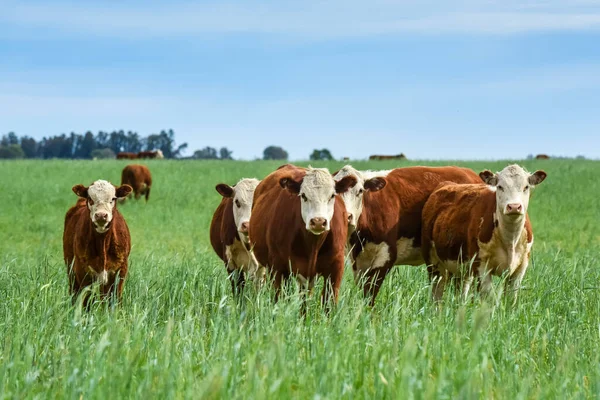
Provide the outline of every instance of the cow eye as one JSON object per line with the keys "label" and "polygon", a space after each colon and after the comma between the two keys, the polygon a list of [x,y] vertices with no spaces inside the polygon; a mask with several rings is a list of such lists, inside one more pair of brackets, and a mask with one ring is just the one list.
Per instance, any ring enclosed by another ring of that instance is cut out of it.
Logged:
{"label": "cow eye", "polygon": [[528,190],[529,190],[530,186],[529,185],[525,186],[524,191],[524,192]]}
{"label": "cow eye", "polygon": [[497,186],[498,190],[503,191],[504,191],[504,188],[501,186],[499,185]]}
{"label": "cow eye", "polygon": [[88,198],[88,201],[90,205],[94,205],[94,201],[90,198],[89,200]]}
{"label": "cow eye", "polygon": [[330,200],[335,198],[335,194],[336,193],[332,194],[331,198],[330,199]]}
{"label": "cow eye", "polygon": [[358,195],[362,195],[364,193],[364,189],[361,188],[358,192]]}
{"label": "cow eye", "polygon": [[305,193],[301,194],[301,197],[303,201],[307,201],[307,198],[305,194],[303,194]]}
{"label": "cow eye", "polygon": [[113,197],[112,200],[112,202],[116,202],[117,201],[117,197]]}
{"label": "cow eye", "polygon": [[235,202],[236,205],[239,209],[241,206],[241,205],[239,201],[239,200],[236,199]]}

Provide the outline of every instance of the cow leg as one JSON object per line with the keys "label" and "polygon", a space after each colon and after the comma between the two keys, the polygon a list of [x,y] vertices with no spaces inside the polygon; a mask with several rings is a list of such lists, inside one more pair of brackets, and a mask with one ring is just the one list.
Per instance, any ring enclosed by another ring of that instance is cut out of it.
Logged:
{"label": "cow leg", "polygon": [[134,195],[136,200],[138,200],[141,196],[141,195],[140,191],[136,190],[135,191],[135,195]]}
{"label": "cow leg", "polygon": [[147,202],[149,200],[150,192],[150,187],[147,187],[147,189],[145,195],[145,201]]}
{"label": "cow leg", "polygon": [[337,304],[338,300],[339,292],[343,276],[343,261],[342,263],[342,269],[334,268],[332,273],[325,277],[323,289],[321,298],[322,304],[328,314],[332,306]]}
{"label": "cow leg", "polygon": [[483,262],[478,265],[473,267],[477,270],[479,281],[479,289],[482,297],[489,298],[493,287],[492,284],[492,276],[490,272],[486,267],[488,264]]}
{"label": "cow leg", "polygon": [[505,282],[505,295],[510,301],[512,306],[516,305],[519,290],[526,271],[528,266],[528,260],[526,259],[513,273],[512,275],[508,276]]}
{"label": "cow leg", "polygon": [[436,264],[432,266],[432,273],[431,271],[430,276],[432,295],[432,300],[438,304],[442,299],[446,284],[448,280],[448,272],[445,270],[441,271]]}
{"label": "cow leg", "polygon": [[245,286],[245,276],[243,271],[239,269],[234,269],[232,270],[228,269],[229,278],[231,282],[232,288],[232,292],[234,296],[241,295]]}
{"label": "cow leg", "polygon": [[284,279],[284,276],[282,272],[278,270],[273,271],[273,275],[274,273],[273,284],[275,291],[274,299],[275,303],[277,303],[281,295],[282,284]]}
{"label": "cow leg", "polygon": [[375,303],[376,298],[384,280],[386,276],[390,269],[389,267],[382,267],[369,270],[365,275],[365,280],[363,289],[365,297],[370,298],[370,306],[373,307]]}

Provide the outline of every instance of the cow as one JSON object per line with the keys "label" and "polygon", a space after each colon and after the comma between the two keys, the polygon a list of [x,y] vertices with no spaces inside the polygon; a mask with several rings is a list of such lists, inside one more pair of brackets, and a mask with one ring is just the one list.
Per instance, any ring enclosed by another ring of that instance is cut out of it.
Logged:
{"label": "cow", "polygon": [[546,172],[539,170],[531,174],[518,165],[511,165],[496,174],[486,170],[479,174],[485,184],[466,184],[444,183],[430,196],[423,210],[422,251],[425,260],[430,269],[430,277],[432,281],[432,298],[437,301],[441,299],[447,282],[452,276],[456,277],[458,284],[462,283],[462,297],[466,297],[475,278],[479,278],[479,286],[483,296],[488,296],[492,288],[492,276],[506,275],[506,290],[516,303],[517,292],[527,269],[533,240],[533,230],[527,213],[532,189],[546,179]]}
{"label": "cow", "polygon": [[221,183],[216,186],[216,191],[221,195],[222,199],[213,216],[210,228],[210,241],[215,252],[225,264],[231,282],[233,295],[241,293],[245,284],[245,274],[261,283],[265,268],[260,268],[251,250],[248,234],[250,217],[253,201],[254,191],[259,183],[258,179],[241,179],[234,187]]}
{"label": "cow", "polygon": [[275,290],[275,299],[279,299],[282,283],[294,274],[303,286],[303,292],[312,288],[317,277],[322,276],[326,279],[321,298],[323,303],[328,308],[332,301],[336,304],[344,270],[344,249],[347,238],[347,215],[342,199],[336,194],[343,193],[356,184],[356,178],[349,176],[336,182],[326,168],[304,168],[286,164],[270,174],[258,185],[255,191],[249,233],[254,253],[259,264],[267,267],[272,277]]}
{"label": "cow", "polygon": [[357,178],[357,183],[352,190],[341,196],[351,217],[348,222],[350,231],[348,245],[351,258],[355,282],[361,285],[365,296],[370,298],[370,303],[372,307],[385,277],[394,265],[409,265],[418,266],[424,263],[421,253],[421,217],[422,209],[429,196],[441,181],[469,183],[482,182],[478,175],[470,169],[455,167],[412,167],[398,168],[388,171],[378,171],[362,173],[349,166],[345,166],[335,176],[336,180],[351,176]]}
{"label": "cow", "polygon": [[397,155],[371,155],[368,160],[405,160],[406,156],[402,153],[401,153]]}
{"label": "cow", "polygon": [[538,154],[537,156],[536,154],[536,159],[540,160],[544,160],[551,159],[549,158],[551,157],[546,154]]}
{"label": "cow", "polygon": [[142,159],[162,159],[165,157],[160,149],[159,150],[147,151],[142,151],[138,152],[137,157],[137,158]]}
{"label": "cow", "polygon": [[120,152],[116,154],[116,159],[136,159],[138,158],[138,154],[137,153],[127,152]]}
{"label": "cow", "polygon": [[139,199],[143,195],[145,195],[145,201],[148,202],[152,184],[152,177],[150,171],[146,166],[137,164],[129,164],[122,170],[121,179],[121,185],[127,184],[133,188],[135,199]]}
{"label": "cow", "polygon": [[[105,299],[110,295],[116,296],[116,301],[120,300],[128,268],[128,261],[131,245],[130,234],[126,221],[116,208],[117,199],[126,197],[132,190],[131,186],[123,185],[117,188],[107,181],[103,180],[97,180],[88,187],[80,184],[74,186],[72,190],[79,198],[75,205],[66,212],[63,237],[63,246],[64,260],[66,264],[70,291],[74,304],[78,295],[87,287],[95,282],[99,282],[101,299]],[[89,294],[83,300],[84,307],[88,307]]]}

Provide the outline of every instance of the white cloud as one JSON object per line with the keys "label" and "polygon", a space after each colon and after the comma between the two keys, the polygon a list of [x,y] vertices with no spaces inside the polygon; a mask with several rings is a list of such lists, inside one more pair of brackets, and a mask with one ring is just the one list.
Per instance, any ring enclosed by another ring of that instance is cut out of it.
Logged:
{"label": "white cloud", "polygon": [[273,3],[256,2],[251,5],[220,2],[211,4],[176,3],[168,7],[143,3],[137,7],[123,5],[116,3],[96,5],[76,3],[9,3],[3,6],[0,21],[18,26],[41,29],[45,32],[76,33],[113,37],[141,38],[195,36],[214,33],[237,34],[249,33],[264,34],[280,34],[319,39],[376,35],[468,33],[492,34],[497,35],[542,31],[600,30],[600,1],[511,1],[498,2],[464,1],[460,2],[430,1],[322,1],[308,0],[300,3],[282,1]]}

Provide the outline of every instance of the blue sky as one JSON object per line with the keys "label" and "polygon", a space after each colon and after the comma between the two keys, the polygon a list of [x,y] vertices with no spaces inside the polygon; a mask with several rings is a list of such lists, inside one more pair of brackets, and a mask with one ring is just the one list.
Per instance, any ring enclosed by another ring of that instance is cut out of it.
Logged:
{"label": "blue sky", "polygon": [[291,159],[306,159],[314,148],[328,147],[336,157],[366,158],[369,154],[405,153],[412,159],[483,159],[524,158],[531,153],[600,158],[600,0],[411,1],[375,0],[200,2],[121,1],[117,2],[0,1],[0,134],[10,131],[39,138],[60,133],[123,129],[146,135],[163,129],[174,128],[179,142],[189,142],[189,152],[207,146],[231,148],[235,157],[250,159],[260,156],[267,145],[279,145],[288,150]]}

